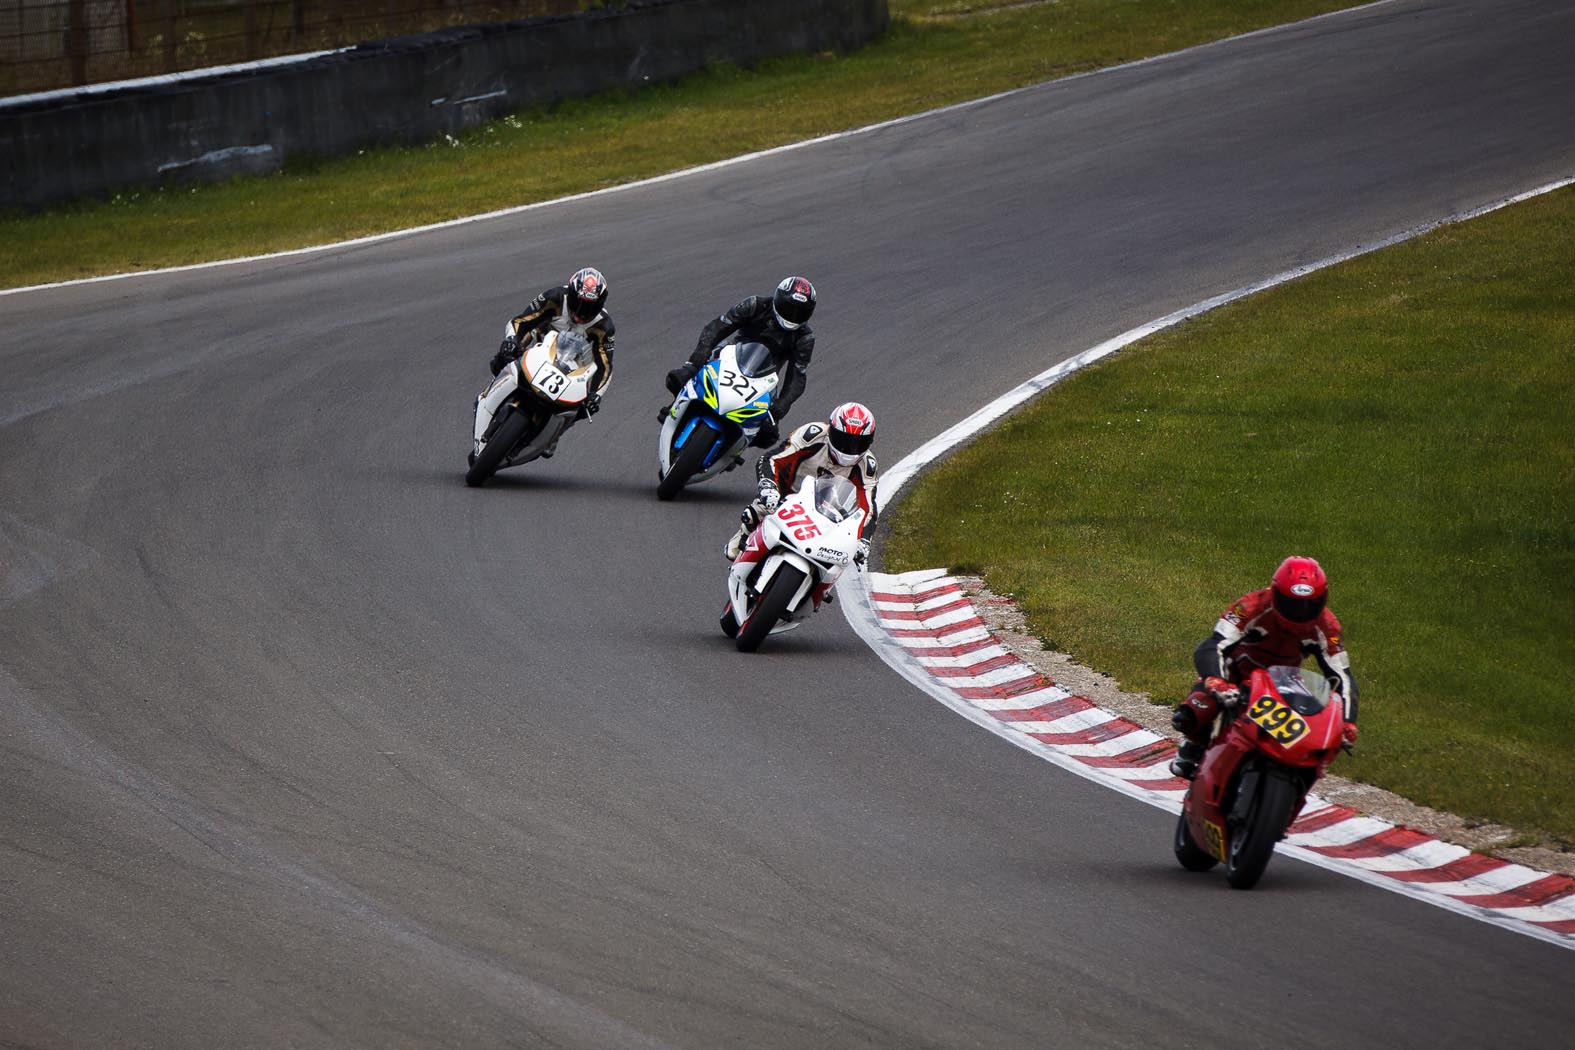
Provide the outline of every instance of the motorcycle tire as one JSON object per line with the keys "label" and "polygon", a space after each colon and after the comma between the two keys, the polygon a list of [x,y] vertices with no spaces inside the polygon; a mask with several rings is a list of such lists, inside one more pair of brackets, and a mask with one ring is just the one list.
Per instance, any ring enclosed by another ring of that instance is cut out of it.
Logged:
{"label": "motorcycle tire", "polygon": [[1208,871],[1218,864],[1219,860],[1196,843],[1191,834],[1185,810],[1178,819],[1174,842],[1175,856],[1182,867],[1189,871],[1198,872]]}
{"label": "motorcycle tire", "polygon": [[466,486],[480,487],[493,475],[509,452],[518,445],[530,423],[528,416],[517,410],[509,410],[507,417],[500,421],[487,438],[474,463],[469,468],[465,476]]}
{"label": "motorcycle tire", "polygon": [[771,579],[747,620],[740,625],[735,640],[736,647],[743,652],[754,652],[780,620],[805,577],[802,571],[789,565],[782,565]]}
{"label": "motorcycle tire", "polygon": [[1233,833],[1226,863],[1226,877],[1231,887],[1237,889],[1251,889],[1257,884],[1271,859],[1274,847],[1288,826],[1297,798],[1296,788],[1284,774],[1272,767],[1264,771],[1258,782],[1258,792],[1246,819]]}
{"label": "motorcycle tire", "polygon": [[739,625],[732,609],[730,601],[724,607],[719,623],[721,630],[727,638],[736,638],[739,629]]}
{"label": "motorcycle tire", "polygon": [[698,438],[692,433],[689,439],[679,451],[676,457],[672,459],[670,468],[666,476],[659,479],[657,490],[658,500],[670,501],[684,486],[692,476],[702,468],[709,447],[706,442]]}

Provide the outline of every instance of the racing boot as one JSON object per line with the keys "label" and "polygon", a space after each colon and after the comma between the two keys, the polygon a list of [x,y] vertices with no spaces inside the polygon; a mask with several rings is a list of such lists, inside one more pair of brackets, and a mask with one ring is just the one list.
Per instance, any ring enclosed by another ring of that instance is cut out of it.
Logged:
{"label": "racing boot", "polygon": [[741,555],[743,545],[752,530],[748,524],[743,524],[727,542],[724,548],[724,554],[730,565]]}
{"label": "racing boot", "polygon": [[1188,739],[1181,742],[1176,757],[1169,763],[1169,770],[1174,776],[1190,781],[1195,777],[1206,750],[1204,745]]}
{"label": "racing boot", "polygon": [[1214,720],[1220,706],[1214,695],[1201,682],[1196,684],[1185,701],[1174,710],[1171,719],[1173,727],[1185,737],[1169,767],[1173,775],[1188,780],[1193,779],[1204,756]]}

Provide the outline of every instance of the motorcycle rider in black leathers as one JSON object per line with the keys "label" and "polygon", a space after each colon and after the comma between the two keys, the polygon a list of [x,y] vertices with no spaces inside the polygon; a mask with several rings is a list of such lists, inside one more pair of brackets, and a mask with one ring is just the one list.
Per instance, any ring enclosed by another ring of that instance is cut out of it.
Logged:
{"label": "motorcycle rider in black leathers", "polygon": [[[770,414],[751,443],[757,447],[769,447],[779,441],[779,424],[804,389],[816,337],[808,323],[816,304],[816,290],[806,278],[794,275],[781,281],[772,295],[746,297],[704,328],[689,361],[667,373],[666,386],[674,396],[694,377],[723,341],[759,342],[769,348],[781,376]],[[669,407],[664,405],[657,419],[665,420]]]}
{"label": "motorcycle rider in black leathers", "polygon": [[[585,418],[599,411],[601,398],[610,381],[614,346],[615,325],[604,309],[607,296],[607,283],[600,271],[591,266],[577,271],[566,285],[549,288],[534,298],[523,311],[508,322],[505,337],[490,361],[491,372],[495,376],[512,361],[521,357],[522,345],[554,328],[563,332],[573,331],[583,335],[593,348],[594,364],[588,382],[589,393],[578,418]],[[550,458],[556,451],[557,439],[542,454],[542,458]],[[470,454],[473,463],[480,446]]]}

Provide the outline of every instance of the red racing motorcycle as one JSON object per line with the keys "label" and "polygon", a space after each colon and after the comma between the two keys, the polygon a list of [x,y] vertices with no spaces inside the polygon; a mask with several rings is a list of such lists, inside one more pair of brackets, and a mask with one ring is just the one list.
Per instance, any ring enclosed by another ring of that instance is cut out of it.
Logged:
{"label": "red racing motorcycle", "polygon": [[1174,849],[1178,861],[1189,871],[1206,871],[1223,861],[1230,886],[1250,890],[1263,875],[1275,846],[1299,814],[1308,793],[1341,750],[1345,720],[1344,697],[1321,676],[1292,666],[1252,671],[1246,702],[1222,713],[1223,722],[1186,794],[1175,834]]}

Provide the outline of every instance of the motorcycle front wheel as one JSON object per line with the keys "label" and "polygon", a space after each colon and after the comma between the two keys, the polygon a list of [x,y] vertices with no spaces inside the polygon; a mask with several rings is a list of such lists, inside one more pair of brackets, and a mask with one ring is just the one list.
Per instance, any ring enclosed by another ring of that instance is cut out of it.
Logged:
{"label": "motorcycle front wheel", "polygon": [[1235,889],[1249,889],[1255,886],[1265,871],[1277,842],[1287,827],[1297,799],[1297,791],[1287,776],[1277,769],[1269,768],[1259,777],[1257,795],[1245,821],[1233,832],[1226,862],[1227,881]]}
{"label": "motorcycle front wheel", "polygon": [[782,565],[772,578],[747,619],[739,626],[735,641],[737,648],[743,652],[754,652],[780,620],[805,577],[802,571],[789,565]]}
{"label": "motorcycle front wheel", "polygon": [[1173,845],[1176,858],[1183,868],[1189,871],[1197,872],[1208,871],[1219,863],[1218,859],[1198,845],[1192,836],[1188,824],[1185,808],[1178,819]]}
{"label": "motorcycle front wheel", "polygon": [[511,450],[519,443],[530,423],[528,416],[524,413],[511,408],[507,417],[500,421],[487,438],[474,463],[468,469],[465,478],[466,486],[477,487],[483,485],[497,470],[498,466]]}
{"label": "motorcycle front wheel", "polygon": [[658,499],[665,501],[670,500],[681,490],[691,477],[701,469],[706,455],[709,451],[709,444],[692,432],[684,445],[672,460],[670,468],[665,476],[660,479],[657,488]]}

